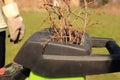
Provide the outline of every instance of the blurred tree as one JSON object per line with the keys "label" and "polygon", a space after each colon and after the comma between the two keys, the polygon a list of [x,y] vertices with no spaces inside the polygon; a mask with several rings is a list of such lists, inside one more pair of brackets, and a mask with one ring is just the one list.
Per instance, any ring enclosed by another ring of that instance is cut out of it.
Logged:
{"label": "blurred tree", "polygon": [[96,6],[101,6],[106,4],[109,3],[110,0],[94,0],[96,4]]}
{"label": "blurred tree", "polygon": [[[99,6],[107,4],[110,0],[91,0],[87,0],[87,2],[93,2],[94,1],[94,4],[95,6]],[[81,4],[83,4],[84,0],[80,0]]]}
{"label": "blurred tree", "polygon": [[116,3],[120,2],[120,0],[111,0],[111,2]]}

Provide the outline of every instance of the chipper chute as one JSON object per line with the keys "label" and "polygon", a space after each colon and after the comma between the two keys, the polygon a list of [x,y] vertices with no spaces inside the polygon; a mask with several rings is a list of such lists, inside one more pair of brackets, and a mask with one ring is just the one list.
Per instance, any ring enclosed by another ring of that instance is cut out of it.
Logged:
{"label": "chipper chute", "polygon": [[[85,76],[88,75],[104,74],[108,73],[119,72],[120,70],[120,48],[113,39],[107,38],[101,38],[89,37],[89,35],[85,34],[85,42],[81,45],[72,44],[68,44],[63,42],[59,42],[51,41],[50,42],[46,44],[45,41],[48,40],[50,35],[52,35],[50,29],[44,29],[44,30],[37,32],[30,37],[25,43],[19,51],[14,60],[16,62],[27,68],[31,69],[31,72],[29,77],[27,80],[68,80],[85,80]],[[111,54],[92,54],[92,48],[103,48],[101,47],[105,47],[108,51]],[[12,79],[15,80],[19,80],[17,79]],[[45,44],[47,45],[42,45]]]}
{"label": "chipper chute", "polygon": [[[43,45],[46,40],[48,40],[50,35],[52,35],[50,29],[47,29],[37,32],[30,37],[25,43],[18,53],[14,60],[20,64],[32,70],[31,75],[35,74],[33,73],[39,74],[35,76],[40,78],[44,76],[46,78],[47,76],[47,80],[49,78],[53,80],[53,78],[57,78],[58,79],[62,78],[61,80],[63,80],[63,78],[77,78],[75,77],[83,78],[80,80],[84,80],[83,76],[89,75],[104,74],[108,73],[119,72],[120,70],[120,48],[116,43],[115,41],[109,38],[101,38],[89,37],[86,33],[85,36],[85,42],[81,45],[71,44],[67,44],[63,42],[56,42],[51,41],[44,46]],[[108,51],[111,54],[92,54],[92,48],[103,48],[101,47],[105,47]]]}

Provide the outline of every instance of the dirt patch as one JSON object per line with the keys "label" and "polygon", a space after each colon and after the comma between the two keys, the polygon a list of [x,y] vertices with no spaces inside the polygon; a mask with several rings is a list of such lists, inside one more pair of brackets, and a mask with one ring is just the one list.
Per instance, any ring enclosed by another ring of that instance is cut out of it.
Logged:
{"label": "dirt patch", "polygon": [[35,10],[39,9],[42,5],[43,4],[43,0],[16,0],[16,2],[17,2],[20,9],[22,10],[26,10],[26,11],[31,9],[35,9]]}
{"label": "dirt patch", "polygon": [[108,11],[110,14],[120,16],[120,3],[110,3],[106,5],[105,5],[104,9]]}
{"label": "dirt patch", "polygon": [[[44,2],[42,1],[44,0],[16,0],[16,2],[17,2],[20,9],[23,10],[27,10],[25,11],[32,9],[38,10],[42,7]],[[80,5],[80,0],[71,0],[70,5],[75,7],[79,7]]]}

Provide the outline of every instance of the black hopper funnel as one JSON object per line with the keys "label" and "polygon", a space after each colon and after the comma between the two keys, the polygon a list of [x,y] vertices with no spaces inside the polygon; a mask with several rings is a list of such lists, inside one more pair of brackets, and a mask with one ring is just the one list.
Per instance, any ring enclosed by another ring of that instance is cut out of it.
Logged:
{"label": "black hopper funnel", "polygon": [[[51,41],[44,46],[42,44],[49,39],[49,38],[52,34],[50,30],[48,29],[44,29],[44,30],[37,32],[30,37],[25,43],[19,51],[14,60],[18,63],[30,69],[35,72],[40,74],[44,76],[53,77],[63,77],[78,76],[93,75],[98,74],[102,74],[116,72],[120,71],[120,48],[116,43],[114,40],[107,38],[97,38],[89,37],[86,33],[85,36],[85,41],[83,44],[83,45],[72,44],[68,44],[63,42],[59,42]],[[100,54],[94,55],[92,54],[91,51],[93,47],[106,47],[110,54],[98,55]]]}

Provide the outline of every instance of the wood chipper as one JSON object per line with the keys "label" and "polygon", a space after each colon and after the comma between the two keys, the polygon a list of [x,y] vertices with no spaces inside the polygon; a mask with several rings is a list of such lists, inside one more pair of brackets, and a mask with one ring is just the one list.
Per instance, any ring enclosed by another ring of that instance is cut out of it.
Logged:
{"label": "wood chipper", "polygon": [[[51,41],[45,46],[42,45],[44,41],[48,40],[48,39],[51,34],[51,30],[49,29],[44,29],[44,30],[37,32],[30,37],[25,43],[19,51],[14,60],[14,61],[31,70],[30,75],[26,80],[85,80],[85,76],[90,75],[105,74],[109,73],[118,72],[120,71],[120,48],[113,39],[107,38],[103,38],[89,37],[89,35],[85,34],[86,40],[84,44],[85,45],[79,45],[79,46],[75,44],[70,44],[55,42],[55,41],[53,42]],[[110,54],[92,54],[92,48],[101,48],[104,47],[108,50]],[[16,80],[18,80],[17,78]]]}

